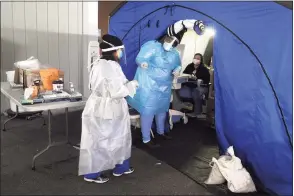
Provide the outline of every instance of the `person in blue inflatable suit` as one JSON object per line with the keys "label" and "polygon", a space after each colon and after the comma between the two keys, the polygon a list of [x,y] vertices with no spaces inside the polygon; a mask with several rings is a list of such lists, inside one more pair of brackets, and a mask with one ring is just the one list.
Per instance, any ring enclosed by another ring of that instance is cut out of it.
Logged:
{"label": "person in blue inflatable suit", "polygon": [[163,139],[172,139],[168,134],[164,132],[165,128],[166,115],[169,109],[171,97],[171,88],[173,79],[180,74],[181,68],[181,61],[179,53],[175,47],[180,43],[180,39],[182,36],[174,35],[176,36],[166,36],[159,41],[153,40],[146,43],[142,46],[139,53],[136,58],[136,62],[138,66],[134,80],[137,80],[139,84],[136,95],[132,98],[128,98],[128,103],[140,113],[141,125],[141,130],[144,144],[151,148],[160,147],[155,140],[151,140],[150,132],[154,117],[155,119],[158,136]]}

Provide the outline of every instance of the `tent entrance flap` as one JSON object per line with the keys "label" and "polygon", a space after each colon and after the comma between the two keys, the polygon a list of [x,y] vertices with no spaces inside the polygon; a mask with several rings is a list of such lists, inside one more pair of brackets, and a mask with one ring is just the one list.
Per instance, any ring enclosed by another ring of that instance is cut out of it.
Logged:
{"label": "tent entrance flap", "polygon": [[[169,2],[128,2],[117,11],[110,19],[110,30],[115,27],[115,34],[122,38],[127,49],[128,66],[122,70],[130,80],[133,76],[137,67],[135,60],[141,45],[147,41],[156,39],[165,31],[167,27],[177,21],[188,18],[193,18],[212,23],[217,32],[213,43],[214,53],[215,83],[216,93],[215,114],[218,139],[223,148],[233,144],[237,154],[261,183],[266,191],[280,195],[292,195],[292,163],[293,159],[292,154],[293,115],[292,108],[292,85],[288,82],[292,77],[292,33],[288,27],[292,25],[292,11],[274,2],[177,2],[171,6]],[[145,26],[150,20],[150,24],[140,32],[140,25]],[[279,31],[274,30],[273,26],[279,26]]]}
{"label": "tent entrance flap", "polygon": [[[281,117],[281,119],[283,123],[285,132],[288,138],[289,143],[291,151],[293,149],[293,145],[291,135],[289,132],[285,119],[283,111],[280,105],[279,99],[273,85],[269,76],[266,71],[265,67],[264,66],[258,57],[254,52],[249,45],[244,42],[246,41],[244,41],[230,29],[216,19],[211,16],[200,11],[192,8],[181,5],[174,4],[172,7],[178,7],[193,11],[203,15],[215,22],[219,25],[226,29],[228,31],[244,45],[250,52],[255,58],[258,62],[261,69],[262,69],[263,73],[267,79],[273,93],[274,98],[275,96],[276,101]],[[164,6],[154,10],[143,17],[134,24],[126,33],[122,38],[123,41],[128,35],[131,30],[143,20],[149,16],[150,15],[165,8],[169,8],[171,6]]]}

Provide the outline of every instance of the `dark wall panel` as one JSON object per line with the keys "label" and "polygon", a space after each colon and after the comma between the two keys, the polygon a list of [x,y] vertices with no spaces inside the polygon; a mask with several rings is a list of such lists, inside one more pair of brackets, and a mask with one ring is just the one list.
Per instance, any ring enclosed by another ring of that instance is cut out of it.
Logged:
{"label": "dark wall panel", "polygon": [[107,33],[108,33],[108,26],[109,16],[120,4],[124,2],[125,1],[99,1],[98,14],[98,28],[101,29],[102,36],[103,35]]}

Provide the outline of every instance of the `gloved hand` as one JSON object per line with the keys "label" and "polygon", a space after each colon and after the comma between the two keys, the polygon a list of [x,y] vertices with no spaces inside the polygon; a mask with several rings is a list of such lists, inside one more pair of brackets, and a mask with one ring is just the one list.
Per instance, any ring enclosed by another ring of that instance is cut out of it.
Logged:
{"label": "gloved hand", "polygon": [[129,96],[133,98],[136,93],[136,91],[139,86],[138,81],[134,80],[132,81],[131,81],[127,83],[127,87],[129,91]]}
{"label": "gloved hand", "polygon": [[141,66],[143,69],[147,69],[148,67],[148,63],[147,62],[143,62],[142,64],[141,62]]}
{"label": "gloved hand", "polygon": [[131,84],[137,89],[139,86],[139,84],[137,80],[133,80],[129,83],[133,83]]}

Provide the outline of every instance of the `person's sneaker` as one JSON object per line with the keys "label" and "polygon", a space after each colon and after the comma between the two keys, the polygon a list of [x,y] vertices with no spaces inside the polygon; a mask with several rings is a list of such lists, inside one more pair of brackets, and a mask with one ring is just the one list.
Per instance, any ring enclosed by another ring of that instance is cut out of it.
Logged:
{"label": "person's sneaker", "polygon": [[170,140],[173,138],[168,134],[170,133],[164,133],[163,135],[159,135],[158,134],[159,138],[166,140]]}
{"label": "person's sneaker", "polygon": [[147,143],[145,143],[143,144],[149,148],[151,148],[151,149],[160,147],[160,145],[158,144],[153,140],[152,140]]}
{"label": "person's sneaker", "polygon": [[95,183],[101,184],[105,183],[109,181],[109,178],[102,176],[99,177],[95,179],[92,179],[84,178],[85,181]]}
{"label": "person's sneaker", "polygon": [[134,168],[130,167],[128,170],[121,174],[118,174],[113,172],[113,176],[118,177],[123,175],[127,175],[133,173],[135,171]]}

